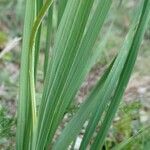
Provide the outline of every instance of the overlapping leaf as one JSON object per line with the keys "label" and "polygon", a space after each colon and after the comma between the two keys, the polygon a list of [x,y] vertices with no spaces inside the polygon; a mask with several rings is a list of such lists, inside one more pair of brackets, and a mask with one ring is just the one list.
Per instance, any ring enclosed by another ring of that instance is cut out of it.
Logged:
{"label": "overlapping leaf", "polygon": [[[98,51],[93,49],[95,43],[104,22],[111,6],[112,0],[58,0],[58,24],[59,24],[54,43],[53,54],[52,52],[50,60],[49,58],[49,51],[51,44],[52,19],[53,7],[50,8],[52,2],[51,0],[47,0],[42,7],[42,1],[36,0],[38,12],[34,23],[34,16],[36,12],[35,1],[31,1],[27,0],[26,5],[26,11],[24,33],[23,40],[22,57],[20,86],[20,97],[18,113],[17,142],[17,149],[20,150],[29,150],[27,149],[38,150],[47,149],[49,144],[51,144],[55,133],[67,109],[74,98],[87,74],[95,61],[96,55]],[[103,144],[104,139],[107,134],[110,125],[115,114],[131,74],[137,55],[138,50],[150,15],[150,0],[145,0],[143,5],[140,6],[132,26],[120,51],[103,76],[86,100],[82,105],[63,131],[58,139],[54,144],[53,149],[67,149],[73,140],[74,141],[82,128],[85,122],[88,121],[88,124],[80,149],[86,149],[93,134],[100,120],[102,121],[101,128],[96,137],[91,149],[100,149]],[[38,112],[36,112],[35,87],[37,66],[39,53],[40,41],[40,26],[49,8],[47,23],[47,31],[45,57],[44,74],[44,86],[42,98]],[[97,4],[93,10],[94,1]],[[104,119],[102,116],[105,111]]]}

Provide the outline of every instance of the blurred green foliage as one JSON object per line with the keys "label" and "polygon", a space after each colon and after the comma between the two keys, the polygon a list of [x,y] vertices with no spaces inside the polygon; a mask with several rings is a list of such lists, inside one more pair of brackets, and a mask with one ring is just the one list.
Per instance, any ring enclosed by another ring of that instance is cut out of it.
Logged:
{"label": "blurred green foliage", "polygon": [[15,134],[14,130],[15,126],[15,119],[7,114],[6,108],[5,110],[0,104],[0,150],[2,147],[2,149],[7,147],[7,149],[12,149],[12,147],[14,144]]}

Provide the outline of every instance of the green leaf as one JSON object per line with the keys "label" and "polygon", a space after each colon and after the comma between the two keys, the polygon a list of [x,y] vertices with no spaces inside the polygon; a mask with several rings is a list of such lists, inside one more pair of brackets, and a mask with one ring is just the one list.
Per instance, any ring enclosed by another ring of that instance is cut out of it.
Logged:
{"label": "green leaf", "polygon": [[[40,0],[31,1],[26,0],[26,8],[23,38],[20,80],[20,94],[18,111],[17,134],[17,140],[16,149],[19,150],[28,149],[37,150],[48,149],[49,143],[52,148],[57,150],[62,149],[67,149],[76,138],[80,132],[86,120],[88,123],[85,134],[82,141],[80,149],[86,149],[96,128],[101,120],[101,129],[99,130],[95,139],[91,146],[91,149],[101,149],[102,145],[118,107],[122,96],[129,80],[137,56],[138,50],[144,34],[150,15],[150,0],[145,0],[144,5],[140,5],[135,16],[135,20],[131,26],[129,32],[121,49],[113,61],[95,87],[75,114],[71,120],[64,129],[57,141],[52,145],[56,131],[58,128],[68,108],[74,99],[86,76],[97,59],[96,55],[100,53],[105,45],[107,40],[107,36],[105,36],[101,43],[99,48],[95,49],[94,45],[101,30],[112,3],[112,0],[58,0],[58,23],[59,25],[56,34],[51,31],[55,29],[53,21],[57,18],[53,18],[56,10],[51,7],[52,0],[45,0],[44,6]],[[36,107],[36,93],[35,88],[37,67],[39,54],[41,33],[41,24],[49,9],[48,18],[46,24],[47,28],[45,56],[43,73],[44,71],[44,87],[41,102],[38,110]],[[52,36],[55,37],[54,44],[50,60],[49,58]]]}
{"label": "green leaf", "polygon": [[31,120],[32,118],[28,116],[31,116],[31,105],[29,87],[29,49],[31,32],[34,19],[34,12],[35,14],[34,5],[35,5],[34,1],[27,0],[26,3],[26,9],[24,26],[23,37],[22,53],[21,58],[21,62],[20,81],[20,89],[18,105],[17,116],[18,119],[17,124],[17,138],[16,149],[18,150],[27,149],[30,143],[29,141],[31,140],[30,137],[30,132]]}
{"label": "green leaf", "polygon": [[[41,30],[42,26],[40,26],[38,30],[37,37],[36,35],[35,49],[35,62],[34,67],[35,65],[34,69],[35,79],[36,79],[37,70],[39,57],[40,49],[40,44],[41,34]],[[42,0],[38,0],[36,1],[37,5],[36,16],[38,16],[38,14],[40,11],[43,5],[43,1]]]}
{"label": "green leaf", "polygon": [[97,97],[97,95],[99,91],[103,86],[111,69],[113,65],[114,61],[113,61],[100,80],[85,101],[86,102],[82,104],[79,109],[70,121],[62,132],[60,136],[57,140],[55,144],[54,145],[53,149],[55,150],[60,149],[61,146],[63,149],[67,148],[76,137],[79,133],[83,126],[86,120],[90,117],[91,113],[91,111],[94,107],[94,105],[91,105],[91,101],[94,101]]}
{"label": "green leaf", "polygon": [[58,0],[58,25],[59,25],[62,17],[64,13],[68,0]]}
{"label": "green leaf", "polygon": [[[128,57],[134,36],[138,27],[137,24],[139,21],[139,16],[137,16],[137,22],[134,22],[134,23],[129,32],[126,38],[123,46],[117,57],[111,70],[102,88],[99,88],[99,92],[95,92],[98,90],[93,91],[90,98],[88,98],[84,104],[81,107],[77,113],[69,123],[64,130],[56,143],[54,148],[57,149],[64,145],[64,148],[68,148],[67,147],[74,139],[77,135],[81,129],[84,123],[89,117],[92,112],[93,114],[89,123],[86,134],[85,133],[83,141],[81,148],[81,149],[85,149],[88,144],[89,140],[94,132],[97,125],[102,115],[106,108],[111,97],[114,92],[115,88],[116,87],[125,64]],[[99,145],[100,144],[96,143],[94,148],[98,149]],[[75,123],[78,122],[78,124]],[[66,136],[69,135],[71,136]]]}
{"label": "green leaf", "polygon": [[[54,134],[61,120],[68,105],[72,99],[72,97],[68,98],[65,98],[65,96],[62,96],[66,93],[65,91],[68,83],[66,79],[67,79],[69,73],[75,57],[83,35],[85,30],[85,28],[88,18],[93,2],[94,1],[88,0],[89,1],[81,0],[69,0],[64,14],[56,35],[56,39],[53,51],[54,52],[50,64],[49,63],[47,74],[45,80],[45,84],[43,96],[42,101],[40,107],[39,114],[38,131],[39,131],[38,135],[37,148],[41,149],[47,145],[49,140],[51,142]],[[59,107],[63,104],[65,104],[64,105],[63,109]],[[71,93],[75,93],[76,89],[74,89]],[[68,92],[69,97],[70,93]]]}
{"label": "green leaf", "polygon": [[44,67],[44,78],[45,78],[47,70],[48,63],[50,58],[50,52],[52,41],[52,25],[53,21],[52,23],[53,18],[52,20],[53,16],[53,4],[49,9],[47,19],[47,30],[46,43],[45,52]]}
{"label": "green leaf", "polygon": [[134,25],[130,30],[120,51],[109,74],[103,87],[99,92],[97,96],[97,100],[95,100],[95,108],[93,108],[92,113],[92,115],[89,121],[86,131],[84,135],[83,140],[81,144],[81,149],[84,149],[88,144],[95,130],[97,125],[98,125],[100,118],[101,120],[102,115],[106,108],[116,87],[119,79],[119,77],[121,73],[127,57],[129,52],[130,46],[131,46],[133,37],[136,30],[136,25]]}
{"label": "green leaf", "polygon": [[146,29],[150,16],[150,0],[145,0],[143,7],[143,10],[140,6],[140,10],[138,11],[137,12],[138,15],[141,10],[142,10],[142,13],[139,21],[135,22],[138,26],[136,30],[136,32],[133,39],[132,40],[132,44],[130,48],[130,52],[127,59],[121,74],[116,90],[110,104],[100,130],[94,143],[92,149],[99,147],[99,148],[102,146],[104,139],[105,138],[112,121],[115,115],[120,102],[124,92],[129,80],[135,63],[140,45],[142,41]]}

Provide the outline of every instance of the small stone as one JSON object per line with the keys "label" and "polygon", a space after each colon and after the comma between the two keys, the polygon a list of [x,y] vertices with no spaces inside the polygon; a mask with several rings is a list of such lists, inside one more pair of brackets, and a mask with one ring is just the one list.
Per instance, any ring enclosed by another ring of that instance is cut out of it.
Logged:
{"label": "small stone", "polygon": [[138,89],[138,93],[141,94],[142,94],[146,93],[147,89],[144,87],[139,87]]}
{"label": "small stone", "polygon": [[145,111],[141,110],[140,113],[140,118],[141,122],[145,122],[148,121],[148,117]]}
{"label": "small stone", "polygon": [[82,139],[79,137],[77,137],[74,148],[76,150],[78,150],[80,146]]}

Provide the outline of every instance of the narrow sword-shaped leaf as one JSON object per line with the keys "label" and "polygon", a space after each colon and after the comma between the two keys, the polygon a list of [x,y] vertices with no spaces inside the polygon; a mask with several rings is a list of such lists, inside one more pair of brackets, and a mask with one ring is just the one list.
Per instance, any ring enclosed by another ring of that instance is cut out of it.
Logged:
{"label": "narrow sword-shaped leaf", "polygon": [[[108,77],[106,84],[105,82],[105,88],[103,88],[103,89],[98,96],[96,95],[96,102],[92,103],[92,102],[87,105],[87,101],[84,106],[85,106],[83,110],[88,111],[89,113],[85,112],[87,113],[87,116],[85,117],[89,117],[89,115],[90,111],[92,112],[94,107],[98,104],[98,101],[97,100],[99,100],[100,95],[103,95],[106,100],[106,96],[109,97],[107,96],[111,97],[111,93],[113,92],[115,83],[117,83],[118,80],[117,75],[121,74],[122,69],[128,54],[129,48],[129,45],[131,45],[131,43],[130,39],[132,39],[135,31],[135,26],[134,26],[127,37],[123,48],[122,49],[118,57],[119,58],[117,58],[112,70],[111,69],[111,74],[109,75],[109,79]],[[78,129],[79,132],[79,129],[74,126],[82,126],[80,125],[74,125],[73,127],[73,124],[75,124],[75,120],[73,118],[74,122],[73,120],[69,125],[68,130],[67,129],[64,131],[60,139],[60,141],[58,140],[59,141],[56,147],[57,148],[60,146],[58,145],[62,145],[65,140],[67,140],[68,139],[63,136],[64,133],[70,132],[73,134],[72,132],[74,132],[74,131],[70,131],[72,129],[73,130],[73,128]],[[81,112],[83,113],[80,113],[81,116],[79,120],[76,120],[76,123],[77,122],[82,121],[82,123],[80,122],[79,124],[81,123],[81,124],[84,123],[85,119],[82,115],[85,113]],[[107,90],[108,86],[109,88],[109,93]],[[110,88],[108,85],[111,83],[111,84]],[[114,75],[113,79],[112,80],[112,75]],[[71,127],[72,128],[70,129],[69,127]],[[105,95],[102,94],[105,93]],[[82,110],[81,108],[80,111]],[[127,48],[128,50],[126,50]],[[116,77],[115,75],[116,73]],[[91,104],[91,108],[90,106]],[[69,132],[67,131],[70,130],[69,131]],[[128,38],[129,37],[131,38]],[[100,104],[99,105],[100,107]],[[104,107],[104,104],[103,105]]]}
{"label": "narrow sword-shaped leaf", "polygon": [[[92,91],[88,97],[87,98],[84,104],[81,105],[80,108],[62,132],[60,136],[57,140],[55,144],[54,145],[53,149],[56,150],[60,149],[61,145],[65,150],[76,137],[79,133],[83,126],[83,125],[88,118],[89,118],[91,114],[91,110],[93,109],[93,106],[91,106],[90,105],[91,103],[91,98],[93,101],[96,97],[100,89],[102,88],[105,81],[106,80],[109,73],[113,65],[114,61],[113,61],[100,80],[97,85]],[[89,106],[90,106],[90,108],[89,110]]]}
{"label": "narrow sword-shaped leaf", "polygon": [[31,145],[32,149],[35,149],[36,138],[37,128],[37,114],[36,107],[35,90],[35,54],[36,38],[42,21],[53,1],[51,0],[47,0],[41,9],[37,17],[36,18],[35,23],[34,21],[33,26],[31,32],[29,44],[29,55],[28,53],[29,63],[28,69],[29,71],[29,92],[31,104],[32,123],[31,128],[31,136],[32,140],[30,142],[30,147]]}
{"label": "narrow sword-shaped leaf", "polygon": [[68,0],[58,0],[58,25],[59,25],[64,12],[66,7],[66,3],[67,5]]}
{"label": "narrow sword-shaped leaf", "polygon": [[[73,99],[73,95],[75,95],[75,93],[81,84],[84,78],[88,71],[91,66],[90,59],[88,63],[87,61],[87,68],[84,64],[86,64],[85,62],[90,58],[90,50],[92,55],[92,51],[91,49],[94,44],[97,37],[99,33],[100,28],[101,28],[107,13],[109,9],[109,7],[111,3],[111,1],[105,1],[107,2],[102,1],[100,7],[97,8],[97,12],[95,12],[95,16],[94,16],[92,21],[87,30],[88,31],[84,38],[83,42],[80,47],[78,51],[77,55],[71,68],[67,81],[63,90],[64,94],[66,94],[66,96],[64,95],[59,98],[63,98],[65,100]],[[61,107],[61,109],[59,109],[59,115],[58,113],[54,113],[58,116],[55,116],[56,120],[61,120],[58,118],[62,118],[63,114],[65,111],[66,105],[67,107],[70,102],[71,101],[65,101],[67,102],[60,103],[58,108]],[[65,88],[69,89],[68,93],[69,95],[65,92]],[[103,7],[103,3],[105,3],[104,7],[102,10],[102,12],[100,8]],[[58,121],[54,121],[54,124],[57,124]],[[77,76],[79,80],[79,81],[76,80]],[[82,78],[79,76],[82,74]],[[106,7],[108,9],[103,9]],[[79,64],[81,65],[77,67],[78,64],[79,65]],[[69,94],[69,93],[73,93],[74,94]],[[108,4],[110,4],[109,5],[105,5]],[[83,65],[85,66],[83,67],[82,67]],[[81,68],[81,70],[78,69]],[[74,83],[72,82],[73,80],[74,82]],[[78,88],[76,87],[77,85],[78,87]],[[75,92],[71,92],[74,91],[76,91]],[[75,64],[76,66],[74,66]],[[78,75],[79,73],[80,75]]]}
{"label": "narrow sword-shaped leaf", "polygon": [[[101,4],[97,9],[89,27],[87,30],[88,31],[83,40],[79,48],[73,64],[70,69],[69,74],[63,89],[62,88],[63,93],[60,95],[59,99],[64,99],[63,104],[62,102],[58,105],[59,111],[58,113],[55,113],[55,120],[57,119],[58,120],[53,122],[53,124],[57,124],[57,123],[60,119],[58,118],[62,118],[66,108],[68,106],[75,95],[75,94],[79,88],[85,76],[91,67],[91,61],[93,61],[93,59],[90,60],[90,56],[92,55],[92,47],[94,44],[104,21],[109,9],[111,2],[112,1],[107,2],[109,1],[101,1]],[[99,9],[100,7],[103,7],[102,11],[101,9]],[[96,17],[99,17],[99,19],[96,19]],[[68,92],[67,94],[66,92],[66,88]],[[104,8],[108,8],[106,9],[104,9]],[[110,4],[108,5],[106,4]],[[94,31],[93,29],[94,27]],[[87,63],[87,67],[86,65]],[[103,5],[104,4],[106,5]]]}
{"label": "narrow sword-shaped leaf", "polygon": [[100,99],[95,109],[94,110],[93,115],[92,115],[86,130],[85,134],[83,138],[83,140],[81,144],[81,149],[83,149],[86,147],[90,140],[101,117],[114,91],[116,86],[119,79],[118,77],[120,76],[122,70],[129,52],[130,46],[131,46],[133,37],[136,30],[136,24],[137,26],[136,22],[131,28],[130,31],[127,36],[124,43],[122,48],[117,58],[116,57],[116,62],[115,62],[113,67],[111,71],[105,84],[106,84],[104,88],[99,92],[99,99]]}
{"label": "narrow sword-shaped leaf", "polygon": [[29,87],[29,50],[30,38],[32,27],[32,23],[33,25],[35,11],[34,10],[34,5],[35,5],[34,1],[27,0],[26,3],[25,18],[24,22],[23,41],[21,58],[21,62],[20,81],[20,89],[17,116],[18,116],[17,127],[17,139],[16,148],[17,150],[21,150],[29,148],[30,140],[30,131],[31,121],[31,117],[29,117],[31,114],[31,105]]}
{"label": "narrow sword-shaped leaf", "polygon": [[[67,26],[66,30],[68,30],[68,25],[69,25],[71,29],[69,32],[65,32],[65,35],[69,34],[69,36],[65,36],[67,37],[61,35],[64,39],[61,41],[58,41],[58,43],[63,43],[61,44],[56,44],[57,42],[57,38],[54,48],[54,52],[56,52],[54,56],[54,63],[52,67],[52,75],[50,79],[49,78],[50,82],[53,77],[53,81],[46,90],[47,94],[46,94],[44,99],[48,100],[46,104],[44,109],[42,110],[42,114],[44,111],[44,115],[41,118],[42,121],[39,122],[39,126],[41,123],[41,127],[39,127],[39,140],[37,143],[37,148],[42,149],[42,147],[41,143],[48,144],[47,139],[51,141],[54,134],[56,130],[58,125],[57,126],[53,126],[53,124],[57,118],[55,118],[55,114],[56,115],[58,110],[59,110],[58,104],[60,103],[61,99],[58,100],[57,98],[61,92],[61,90],[63,86],[67,76],[67,72],[68,72],[73,60],[75,53],[76,55],[76,50],[80,43],[80,39],[81,39],[84,32],[85,26],[91,9],[93,2],[94,1],[88,0],[89,1],[82,0],[78,0],[74,1],[68,1],[71,2],[67,4],[68,8],[68,10],[72,12],[71,13],[67,13],[68,16],[73,15],[73,17],[71,21],[69,16],[68,24],[65,23],[67,22],[64,22]],[[61,31],[62,30],[64,30],[63,25],[60,24]],[[44,103],[42,100],[42,104],[44,107]],[[62,42],[63,41],[66,41],[66,44]],[[72,22],[70,25],[70,21]],[[63,48],[62,46],[64,46],[64,50]],[[47,131],[49,131],[49,135],[48,133]],[[47,124],[47,126],[44,125]]]}
{"label": "narrow sword-shaped leaf", "polygon": [[[41,34],[41,30],[42,26],[40,26],[38,30],[37,37],[36,35],[35,48],[35,62],[34,67],[35,65],[34,69],[35,68],[34,70],[35,78],[36,79],[37,70],[39,57],[40,47],[40,42]],[[43,5],[43,0],[36,0],[37,7],[36,8],[36,16],[38,16],[38,14],[40,11]]]}
{"label": "narrow sword-shaped leaf", "polygon": [[[57,128],[56,124],[58,124],[57,122],[62,118],[66,108],[70,102],[71,99],[73,99],[73,95],[76,93],[84,78],[88,71],[91,66],[90,60],[87,63],[88,68],[84,65],[87,60],[90,59],[90,53],[92,54],[92,50],[91,49],[93,46],[101,28],[107,14],[111,3],[111,1],[110,0],[108,4],[108,1],[102,1],[100,6],[99,4],[96,12],[87,30],[88,31],[84,38],[80,47],[77,54],[72,67],[71,68],[67,81],[63,90],[64,94],[66,94],[66,96],[64,95],[59,98],[63,99],[62,98],[65,100],[70,100],[59,104],[61,106],[57,107],[59,108],[59,112],[57,113],[55,113],[55,118],[58,120],[53,122]],[[65,88],[67,88],[69,96],[65,91]],[[80,76],[82,73],[82,79]],[[77,80],[77,76],[79,80],[78,82]],[[101,7],[103,8],[101,12]],[[78,67],[77,65],[81,64]],[[74,82],[74,83],[72,82],[73,80]],[[77,85],[78,87],[78,88],[76,87]],[[74,94],[69,94],[72,93]],[[74,66],[75,64],[76,66]],[[84,71],[83,69],[84,67]],[[104,4],[106,5],[103,5]],[[82,70],[79,70],[80,69]]]}
{"label": "narrow sword-shaped leaf", "polygon": [[49,9],[47,19],[47,28],[46,43],[45,53],[44,64],[44,78],[45,78],[47,70],[48,62],[50,58],[50,50],[52,42],[52,27],[53,13],[53,4]]}
{"label": "narrow sword-shaped leaf", "polygon": [[137,30],[133,39],[132,46],[131,44],[130,52],[127,59],[121,75],[119,81],[117,88],[113,97],[106,115],[102,124],[102,126],[96,139],[93,146],[93,149],[100,149],[103,143],[104,139],[105,138],[112,121],[112,120],[114,117],[124,92],[131,75],[135,63],[136,57],[137,59],[138,50],[145,32],[149,20],[150,14],[150,0],[145,0],[143,7],[142,15],[141,16]]}

